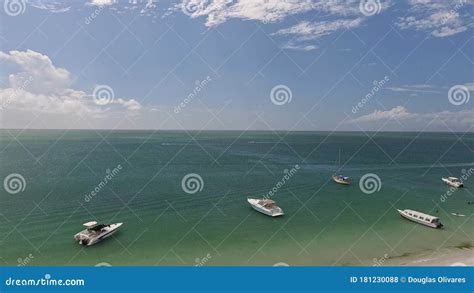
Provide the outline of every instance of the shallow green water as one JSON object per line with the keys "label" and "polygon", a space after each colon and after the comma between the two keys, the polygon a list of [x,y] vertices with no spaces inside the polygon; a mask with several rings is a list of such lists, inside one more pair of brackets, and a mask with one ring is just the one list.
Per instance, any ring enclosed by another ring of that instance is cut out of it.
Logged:
{"label": "shallow green water", "polygon": [[[16,265],[31,255],[26,265],[93,265],[104,262],[114,265],[226,265],[272,265],[281,261],[293,265],[374,265],[374,258],[406,256],[423,252],[474,245],[474,205],[466,204],[474,199],[474,178],[468,178],[464,189],[457,190],[443,202],[439,199],[448,189],[439,179],[449,174],[460,177],[463,171],[474,167],[474,134],[431,133],[419,135],[415,133],[370,133],[278,132],[236,132],[108,131],[31,131],[1,130],[0,135],[1,179],[12,173],[19,173],[26,179],[26,189],[11,195],[2,188],[0,198],[0,264]],[[109,223],[124,222],[124,226],[111,238],[91,247],[82,247],[73,241],[72,236],[82,229],[82,223],[92,220]],[[283,217],[273,219],[253,211],[245,200],[247,196],[260,197],[272,189],[297,163],[300,169],[279,188],[273,197],[286,213]],[[394,208],[411,208],[439,216],[445,225],[443,230],[432,229],[401,219]],[[376,173],[382,180],[380,191],[367,195],[359,187],[359,180],[365,173]],[[202,190],[190,195],[183,191],[180,180],[188,173],[198,173],[204,181]],[[338,170],[354,179],[351,186],[336,185],[329,177]],[[86,202],[85,197],[99,185],[107,174],[120,164],[122,169]],[[461,212],[467,217],[452,217],[451,212]],[[341,165],[336,164],[341,150]]]}

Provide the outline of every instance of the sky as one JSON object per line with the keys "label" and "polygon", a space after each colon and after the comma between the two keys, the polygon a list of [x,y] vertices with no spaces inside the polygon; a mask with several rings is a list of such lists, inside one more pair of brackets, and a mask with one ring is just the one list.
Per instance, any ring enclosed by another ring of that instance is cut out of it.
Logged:
{"label": "sky", "polygon": [[73,1],[41,0],[3,0],[0,18],[0,127],[24,129],[135,129],[368,131],[443,131],[472,132],[474,128],[474,42],[473,37],[474,1],[383,0],[341,1],[278,0],[178,0],[174,1],[106,0]]}

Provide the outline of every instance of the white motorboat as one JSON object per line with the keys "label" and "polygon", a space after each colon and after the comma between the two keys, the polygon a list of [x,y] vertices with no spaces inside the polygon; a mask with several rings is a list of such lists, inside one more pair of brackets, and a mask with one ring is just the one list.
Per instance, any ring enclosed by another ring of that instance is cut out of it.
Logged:
{"label": "white motorboat", "polygon": [[463,187],[463,183],[459,178],[453,177],[448,177],[446,178],[442,178],[442,181],[446,183],[446,184],[451,186],[457,188]]}
{"label": "white motorboat", "polygon": [[345,176],[341,175],[333,175],[332,177],[335,182],[341,184],[345,185],[349,185],[351,182],[351,181],[350,177]]}
{"label": "white motorboat", "polygon": [[74,239],[83,245],[89,246],[94,244],[114,234],[117,230],[124,223],[106,224],[99,224],[95,221],[91,221],[83,224],[83,225],[88,228],[74,235]]}
{"label": "white motorboat", "polygon": [[277,206],[275,201],[268,199],[257,199],[247,198],[248,201],[254,209],[262,213],[273,217],[280,216],[284,215],[283,210],[279,207]]}
{"label": "white motorboat", "polygon": [[438,217],[435,217],[427,214],[412,210],[408,209],[402,210],[397,209],[397,210],[401,216],[412,221],[428,226],[434,228],[439,228],[443,227]]}

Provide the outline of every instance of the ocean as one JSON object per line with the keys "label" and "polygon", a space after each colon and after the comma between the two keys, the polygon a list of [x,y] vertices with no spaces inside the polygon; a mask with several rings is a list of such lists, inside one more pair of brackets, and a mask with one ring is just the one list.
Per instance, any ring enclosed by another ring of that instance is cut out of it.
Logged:
{"label": "ocean", "polygon": [[[474,133],[386,133],[340,132],[188,131],[0,130],[1,176],[4,182],[0,197],[0,264],[9,266],[26,265],[107,265],[236,266],[309,265],[383,265],[393,260],[449,250],[468,249],[474,247],[474,203],[474,177]],[[81,246],[73,240],[73,235],[83,229],[82,224],[93,220],[103,223],[124,223],[118,232],[108,239],[89,247]],[[438,216],[444,225],[443,229],[432,229],[401,218],[396,208],[417,210]],[[271,218],[252,210],[246,198],[269,196],[285,211],[284,217]],[[448,175],[465,178],[465,187],[452,192],[440,179]],[[336,173],[352,177],[352,184],[347,186],[337,184],[330,179]],[[465,217],[452,216],[451,212],[462,213]]]}

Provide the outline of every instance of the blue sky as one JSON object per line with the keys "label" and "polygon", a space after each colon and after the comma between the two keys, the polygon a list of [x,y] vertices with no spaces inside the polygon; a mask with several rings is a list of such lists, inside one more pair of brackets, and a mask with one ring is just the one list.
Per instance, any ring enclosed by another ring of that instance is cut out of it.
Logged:
{"label": "blue sky", "polygon": [[4,0],[1,13],[0,94],[1,128],[63,128],[158,129],[313,130],[343,131],[348,130],[452,131],[473,132],[474,124],[473,9],[473,1],[436,1],[420,0],[398,1],[314,1],[302,0],[228,1],[218,0],[152,1],[126,1],[98,0],[88,1]]}

